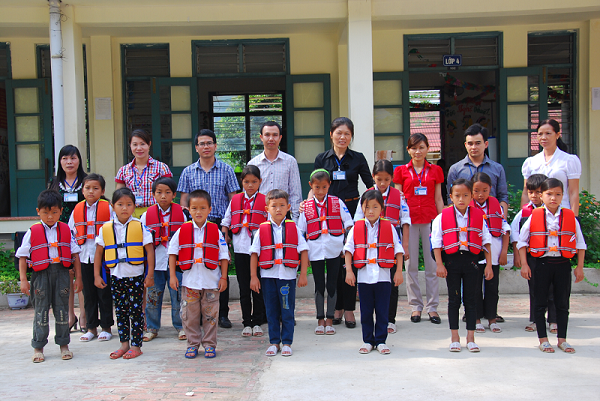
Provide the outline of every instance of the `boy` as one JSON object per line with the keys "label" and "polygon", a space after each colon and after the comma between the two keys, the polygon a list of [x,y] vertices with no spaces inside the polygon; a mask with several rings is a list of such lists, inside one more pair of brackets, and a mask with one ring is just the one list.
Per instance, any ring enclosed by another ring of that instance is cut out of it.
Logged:
{"label": "boy", "polygon": [[[268,322],[270,345],[266,352],[266,356],[275,356],[279,350],[279,344],[283,342],[282,356],[292,356],[291,344],[293,340],[294,324],[295,290],[298,264],[302,268],[297,286],[302,287],[307,286],[308,247],[300,231],[292,220],[285,219],[287,213],[290,209],[289,196],[285,191],[275,189],[268,192],[266,196],[266,209],[269,214],[269,221],[261,224],[254,237],[251,247],[251,281],[250,286],[253,291],[259,292],[262,288]],[[257,279],[259,266],[261,279]]]}
{"label": "boy", "polygon": [[197,356],[200,343],[204,348],[204,358],[212,358],[216,357],[217,323],[219,308],[219,293],[224,291],[227,287],[227,277],[229,257],[228,248],[222,234],[215,223],[207,222],[207,218],[211,210],[211,198],[208,192],[199,189],[189,194],[189,210],[193,221],[184,223],[174,235],[168,247],[169,256],[170,286],[176,292],[180,286],[176,273],[177,266],[183,271],[181,283],[182,290],[181,314],[183,327],[187,337],[188,347],[184,357],[191,359]]}
{"label": "boy", "polygon": [[[157,337],[161,324],[161,314],[165,285],[169,286],[171,305],[171,318],[173,326],[177,330],[179,340],[186,340],[186,335],[182,325],[180,313],[180,302],[181,296],[180,292],[172,290],[170,286],[170,275],[168,269],[168,257],[167,248],[169,241],[175,233],[187,219],[180,205],[173,203],[176,193],[176,183],[171,177],[162,177],[153,182],[152,192],[157,204],[149,207],[139,220],[153,232],[155,253],[155,266],[154,275],[155,285],[147,290],[147,294],[145,311],[146,315],[147,332],[143,335],[143,341],[147,342]],[[176,272],[177,279],[181,282],[182,278],[182,272]]]}
{"label": "boy", "polygon": [[[31,290],[32,301],[35,311],[33,326],[33,334],[32,345],[34,352],[32,359],[34,363],[44,362],[43,347],[48,343],[49,327],[49,309],[52,305],[55,320],[55,343],[60,346],[62,360],[71,360],[73,355],[68,346],[70,339],[68,320],[68,305],[70,282],[69,268],[74,267],[76,280],[74,288],[76,293],[82,289],[81,270],[78,255],[80,248],[76,243],[67,224],[58,221],[62,213],[62,202],[61,195],[55,190],[45,190],[39,193],[36,210],[42,221],[33,225],[24,236],[21,247],[17,250],[16,255],[19,259],[20,282],[21,290],[24,294],[29,295]],[[28,259],[33,271],[30,284],[26,278]]]}

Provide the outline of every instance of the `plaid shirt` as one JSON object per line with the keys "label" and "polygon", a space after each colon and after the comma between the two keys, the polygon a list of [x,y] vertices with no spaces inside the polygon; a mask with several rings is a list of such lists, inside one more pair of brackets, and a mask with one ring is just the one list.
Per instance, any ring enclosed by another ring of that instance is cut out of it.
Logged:
{"label": "plaid shirt", "polygon": [[152,186],[155,180],[161,177],[172,177],[172,173],[167,165],[159,161],[149,157],[147,165],[141,175],[137,170],[135,166],[135,158],[132,162],[125,165],[120,168],[114,182],[123,184],[137,194],[142,196],[142,204],[135,206],[142,207],[147,207],[156,203],[152,193]]}
{"label": "plaid shirt", "polygon": [[188,166],[183,171],[179,180],[177,191],[183,193],[190,193],[195,190],[201,189],[206,191],[211,195],[212,210],[208,217],[208,220],[222,219],[229,204],[229,194],[240,189],[238,182],[233,170],[230,166],[215,158],[215,163],[207,173],[201,166],[199,161]]}

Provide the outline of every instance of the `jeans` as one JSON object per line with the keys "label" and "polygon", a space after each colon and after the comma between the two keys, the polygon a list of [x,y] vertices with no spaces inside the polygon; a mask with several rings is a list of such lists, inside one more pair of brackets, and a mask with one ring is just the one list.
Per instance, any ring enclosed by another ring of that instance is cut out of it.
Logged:
{"label": "jeans", "polygon": [[261,287],[265,304],[269,332],[270,344],[278,344],[291,345],[293,341],[294,327],[294,316],[295,300],[296,280],[284,280],[272,278],[261,278]]}
{"label": "jeans", "polygon": [[[458,251],[456,254],[446,255],[445,266],[447,270],[447,275],[446,279],[448,290],[448,314],[449,326],[451,330],[459,330],[459,312],[461,303],[461,299],[464,304],[467,323],[467,330],[474,331],[476,326],[477,302],[477,286],[481,287],[480,275],[479,270],[485,267],[482,265],[478,265],[478,256],[466,251]],[[461,295],[461,285],[462,287],[462,298]]]}
{"label": "jeans", "polygon": [[[146,308],[146,323],[148,332],[158,333],[161,326],[161,315],[164,292],[166,286],[170,292],[171,306],[171,312],[172,324],[177,331],[182,330],[182,321],[180,313],[181,291],[181,286],[179,291],[176,291],[170,288],[170,271],[160,271],[154,270],[154,286],[147,289]],[[181,285],[182,279],[182,272],[176,272],[177,279]]]}
{"label": "jeans", "polygon": [[[392,283],[388,282],[379,282],[372,284],[358,283],[358,290],[360,294],[360,311],[363,342],[370,344],[375,347],[380,344],[385,344],[388,335],[387,328],[388,323],[389,303]],[[374,323],[373,316],[374,312],[376,319]]]}

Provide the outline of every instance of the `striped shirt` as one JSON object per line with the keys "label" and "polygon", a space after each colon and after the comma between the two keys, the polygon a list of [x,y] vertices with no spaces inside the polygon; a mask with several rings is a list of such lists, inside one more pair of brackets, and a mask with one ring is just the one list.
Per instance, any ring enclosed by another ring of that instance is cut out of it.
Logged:
{"label": "striped shirt", "polygon": [[125,184],[134,194],[142,196],[142,204],[136,204],[137,207],[147,207],[156,203],[152,193],[152,186],[155,180],[161,177],[172,177],[172,173],[167,165],[149,156],[147,164],[142,173],[139,173],[135,165],[135,158],[132,162],[125,165],[120,168],[115,179],[115,183]]}

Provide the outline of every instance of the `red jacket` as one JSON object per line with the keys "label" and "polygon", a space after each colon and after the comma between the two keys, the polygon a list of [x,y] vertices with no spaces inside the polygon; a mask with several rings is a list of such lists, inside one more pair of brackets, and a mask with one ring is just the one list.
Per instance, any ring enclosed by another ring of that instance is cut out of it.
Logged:
{"label": "red jacket", "polygon": [[[209,222],[205,222],[204,237],[201,243],[194,243],[194,223],[192,221],[182,224],[179,234],[179,244],[180,248],[178,256],[178,265],[181,270],[189,270],[194,263],[203,263],[208,269],[215,270],[219,265],[219,232],[217,224]],[[203,258],[194,259],[194,253],[195,248],[203,248]]]}
{"label": "red jacket", "polygon": [[[260,244],[261,245],[258,265],[263,269],[267,269],[271,268],[276,264],[282,264],[287,267],[296,269],[299,265],[299,254],[297,249],[298,245],[298,236],[296,224],[291,220],[286,220],[281,224],[285,224],[282,231],[282,243],[274,243],[271,220],[261,224],[259,228]],[[275,259],[275,249],[283,249],[283,259]]]}
{"label": "red jacket", "polygon": [[[326,215],[319,216],[317,204],[315,198],[306,202],[304,211],[307,222],[307,234],[309,240],[315,240],[319,238],[321,234],[329,234],[333,236],[340,236],[344,234],[343,224],[340,213],[340,205],[338,197],[328,195],[326,201]],[[322,229],[322,223],[325,219],[327,223],[327,229]]]}
{"label": "red jacket", "polygon": [[[453,254],[459,251],[460,245],[467,246],[470,252],[476,255],[480,253],[483,248],[482,243],[483,224],[484,218],[483,212],[479,209],[472,207],[468,207],[468,223],[467,227],[457,227],[456,212],[454,207],[443,209],[442,214],[441,223],[442,231],[443,249],[446,254]],[[467,241],[463,242],[459,241],[459,231],[467,232]]]}
{"label": "red jacket", "polygon": [[[45,270],[50,264],[61,263],[65,268],[70,268],[72,263],[71,248],[71,232],[68,225],[61,222],[57,222],[57,242],[49,243],[46,237],[45,228],[42,223],[36,223],[30,228],[31,232],[30,265],[35,272]],[[57,248],[59,256],[50,260],[49,249],[52,247]]]}
{"label": "red jacket", "polygon": [[[355,222],[353,234],[355,250],[353,256],[353,263],[356,268],[361,268],[370,263],[377,263],[380,267],[389,268],[393,267],[396,263],[395,256],[395,249],[392,230],[394,230],[392,223],[386,219],[380,218],[379,222],[378,243],[367,243],[367,224],[365,219],[361,219]],[[377,259],[367,259],[367,248],[377,248]]]}

